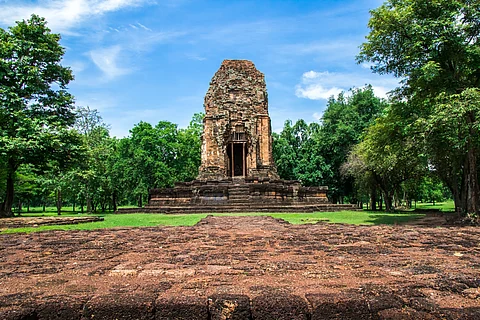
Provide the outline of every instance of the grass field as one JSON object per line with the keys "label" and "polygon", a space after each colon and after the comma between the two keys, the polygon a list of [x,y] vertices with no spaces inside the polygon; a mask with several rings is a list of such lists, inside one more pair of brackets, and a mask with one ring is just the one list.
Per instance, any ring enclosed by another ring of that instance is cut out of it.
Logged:
{"label": "grass field", "polygon": [[[6,229],[0,233],[34,232],[52,230],[89,230],[106,228],[125,227],[173,226],[191,226],[207,216],[207,214],[187,214],[183,215],[149,214],[116,214],[109,213],[105,214],[96,214],[96,216],[103,216],[105,221],[72,225],[44,226],[25,228]],[[322,221],[333,223],[341,223],[359,225],[393,224],[405,222],[420,218],[425,214],[408,213],[390,213],[367,211],[343,211],[341,212],[297,213],[252,213],[212,214],[215,216],[253,216],[266,215],[285,220],[293,224],[297,224],[316,223]],[[36,216],[55,216],[57,213],[49,211],[45,213],[23,213],[23,217]],[[85,214],[76,214],[69,212],[65,212],[61,216],[74,216],[72,215],[89,216]]]}
{"label": "grass field", "polygon": [[434,205],[431,203],[417,203],[417,206],[415,206],[419,209],[439,209],[443,212],[455,211],[455,206],[453,200],[450,201],[434,203],[436,204]]}

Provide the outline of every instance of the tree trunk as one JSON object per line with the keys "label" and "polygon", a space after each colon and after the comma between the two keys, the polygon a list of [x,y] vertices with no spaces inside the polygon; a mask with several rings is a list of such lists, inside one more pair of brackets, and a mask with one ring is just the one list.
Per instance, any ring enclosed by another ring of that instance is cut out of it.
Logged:
{"label": "tree trunk", "polygon": [[43,212],[47,211],[46,210],[46,201],[43,201]]}
{"label": "tree trunk", "polygon": [[466,207],[465,208],[466,213],[478,213],[480,208],[479,207],[479,193],[478,176],[476,160],[476,153],[474,148],[470,147],[468,151],[467,160],[467,165],[464,172],[465,178]]}
{"label": "tree trunk", "polygon": [[142,195],[139,195],[138,202],[138,207],[140,207],[141,208],[143,204],[142,201]]}
{"label": "tree trunk", "polygon": [[57,189],[57,200],[56,204],[57,208],[57,215],[61,216],[62,202],[62,196],[61,189]]}
{"label": "tree trunk", "polygon": [[12,209],[14,198],[14,182],[15,168],[11,160],[9,162],[7,179],[6,188],[6,194],[5,199],[1,206],[0,207],[0,217],[12,217],[13,215]]}
{"label": "tree trunk", "polygon": [[91,199],[89,195],[87,195],[86,200],[86,209],[87,213],[93,212],[92,211],[92,203]]}
{"label": "tree trunk", "polygon": [[374,185],[371,189],[371,202],[370,200],[371,205],[370,206],[372,211],[376,211],[377,209],[377,191],[375,186]]}
{"label": "tree trunk", "polygon": [[379,200],[379,210],[382,211],[383,209],[383,198],[381,193],[378,202]]}
{"label": "tree trunk", "polygon": [[73,201],[72,206],[72,211],[75,212],[76,203],[74,199]]}
{"label": "tree trunk", "polygon": [[393,197],[388,192],[384,192],[385,212],[392,212],[393,210],[392,199]]}
{"label": "tree trunk", "polygon": [[114,191],[112,197],[113,212],[116,212],[117,210],[117,198],[116,191]]}

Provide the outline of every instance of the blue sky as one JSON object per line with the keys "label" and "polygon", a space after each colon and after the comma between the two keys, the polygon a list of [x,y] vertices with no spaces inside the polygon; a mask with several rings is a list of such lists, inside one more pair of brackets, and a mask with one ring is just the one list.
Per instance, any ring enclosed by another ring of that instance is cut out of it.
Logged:
{"label": "blue sky", "polygon": [[280,131],[285,120],[303,119],[308,122],[317,121],[325,108],[328,97],[353,87],[361,87],[367,83],[372,84],[377,94],[382,97],[398,83],[391,77],[372,74],[368,66],[355,64],[355,56],[368,31],[369,10],[378,7],[383,1],[376,0],[338,1],[225,1],[163,0],[0,0],[0,25],[4,28],[35,13],[45,17],[53,31],[62,34],[61,44],[67,48],[63,64],[72,68],[76,79],[69,86],[70,91],[76,98],[76,104],[97,109],[111,128],[111,135],[125,137],[136,122],[145,121],[155,124],[162,120],[172,121],[182,127],[186,127],[194,113],[203,111],[203,99],[211,79],[224,59],[247,59],[253,61],[258,69],[265,74],[269,99],[269,108],[273,130]]}

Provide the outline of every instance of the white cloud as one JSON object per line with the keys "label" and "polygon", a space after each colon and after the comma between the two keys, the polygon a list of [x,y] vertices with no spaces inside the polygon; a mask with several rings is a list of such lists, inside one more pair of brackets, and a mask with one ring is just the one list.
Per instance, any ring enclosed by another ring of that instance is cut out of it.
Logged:
{"label": "white cloud", "polygon": [[305,98],[313,100],[327,99],[332,96],[335,96],[342,92],[342,89],[334,87],[332,88],[324,88],[322,85],[318,84],[313,84],[307,86],[303,88],[299,86],[296,89],[296,94],[298,97]]}
{"label": "white cloud", "polygon": [[130,7],[138,6],[153,2],[150,0],[46,0],[35,4],[24,1],[19,1],[14,4],[0,4],[0,23],[6,25],[10,25],[19,20],[26,19],[34,13],[46,18],[48,22],[48,26],[56,32],[68,33],[83,21],[94,16],[99,16],[106,13],[115,11]]}
{"label": "white cloud", "polygon": [[332,96],[336,96],[343,91],[347,91],[351,88],[356,87],[363,87],[368,84],[371,84],[374,91],[378,97],[387,98],[388,94],[387,93],[398,86],[398,80],[392,77],[384,76],[380,77],[370,73],[365,74],[361,72],[357,73],[322,72],[310,71],[303,73],[301,83],[297,85],[295,93],[297,97],[310,99],[313,100],[326,100]]}
{"label": "white cloud", "polygon": [[116,46],[94,50],[89,52],[90,57],[95,64],[104,74],[106,80],[110,80],[120,76],[125,75],[131,72],[132,70],[127,68],[123,68],[118,66],[118,60],[122,49],[118,44]]}
{"label": "white cloud", "polygon": [[142,24],[138,22],[137,21],[137,25],[144,29],[144,30],[148,31],[152,31],[153,30],[149,28]]}

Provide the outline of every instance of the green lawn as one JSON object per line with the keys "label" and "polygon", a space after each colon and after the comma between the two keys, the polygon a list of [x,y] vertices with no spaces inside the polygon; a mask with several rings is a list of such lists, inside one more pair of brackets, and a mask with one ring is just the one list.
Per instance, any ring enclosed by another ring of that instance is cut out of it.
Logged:
{"label": "green lawn", "polygon": [[[191,226],[195,224],[208,214],[183,214],[177,215],[155,214],[113,214],[97,214],[104,217],[104,221],[100,222],[86,223],[74,225],[43,226],[37,227],[8,229],[0,232],[2,233],[33,232],[51,230],[89,230],[106,228],[127,227],[172,226]],[[382,212],[362,211],[343,211],[341,212],[301,213],[252,213],[212,214],[216,216],[253,216],[266,215],[285,220],[293,224],[298,224],[315,223],[319,221],[326,221],[332,223],[340,223],[360,225],[392,224],[405,222],[423,217],[425,214],[403,213],[399,213],[387,214]],[[23,216],[42,216],[38,213],[34,214],[23,214]],[[56,213],[50,212],[45,216],[54,216]],[[75,214],[69,213],[61,216],[70,216]],[[84,215],[80,214],[80,216],[88,216]]]}
{"label": "green lawn", "polygon": [[455,211],[455,207],[453,199],[445,202],[436,202],[434,206],[432,203],[417,203],[417,204],[416,208],[421,209],[439,209],[444,212],[453,211]]}

